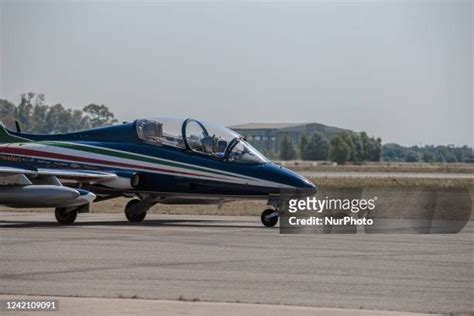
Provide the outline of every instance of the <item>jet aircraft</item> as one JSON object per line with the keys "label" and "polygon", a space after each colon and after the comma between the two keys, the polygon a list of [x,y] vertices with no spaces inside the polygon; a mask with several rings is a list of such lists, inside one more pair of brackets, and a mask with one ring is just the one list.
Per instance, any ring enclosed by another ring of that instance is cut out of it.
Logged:
{"label": "jet aircraft", "polygon": [[44,135],[28,134],[9,130],[0,122],[0,205],[19,208],[50,207],[55,208],[55,218],[61,225],[72,224],[79,213],[89,212],[91,203],[125,196],[131,198],[125,208],[125,216],[131,222],[143,222],[148,210],[155,204],[220,204],[240,199],[265,199],[271,207],[263,211],[261,218],[263,225],[270,227],[277,225],[283,193],[303,197],[315,194],[316,186],[300,175],[270,161],[252,146],[239,134],[229,129],[194,119],[156,118],[152,119],[140,119],[127,123],[71,133]]}

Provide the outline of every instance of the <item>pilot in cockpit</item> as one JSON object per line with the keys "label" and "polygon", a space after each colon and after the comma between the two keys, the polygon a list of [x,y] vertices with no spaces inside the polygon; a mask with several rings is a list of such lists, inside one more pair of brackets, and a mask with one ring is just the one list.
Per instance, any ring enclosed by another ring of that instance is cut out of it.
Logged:
{"label": "pilot in cockpit", "polygon": [[217,144],[216,155],[220,156],[218,157],[223,157],[227,148],[228,144],[228,142],[224,139],[221,138],[217,140]]}
{"label": "pilot in cockpit", "polygon": [[226,140],[222,139],[221,137],[217,137],[214,135],[212,136],[206,136],[201,139],[201,141],[203,148],[204,152],[211,154],[213,154],[219,157],[223,157],[228,144]]}

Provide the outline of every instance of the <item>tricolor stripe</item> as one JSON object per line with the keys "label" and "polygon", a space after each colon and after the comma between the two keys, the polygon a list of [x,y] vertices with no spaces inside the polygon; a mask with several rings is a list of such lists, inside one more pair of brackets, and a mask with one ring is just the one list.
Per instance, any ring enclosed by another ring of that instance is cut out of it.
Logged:
{"label": "tricolor stripe", "polygon": [[45,142],[39,142],[8,144],[0,145],[0,151],[14,156],[27,156],[35,158],[63,162],[84,164],[98,166],[111,169],[120,169],[146,172],[202,179],[227,183],[284,188],[292,188],[290,186],[275,182],[256,178],[234,173],[186,163],[168,160],[161,158],[90,145],[65,142],[43,141]]}
{"label": "tricolor stripe", "polygon": [[62,142],[39,142],[37,143],[63,148],[70,149],[112,157],[134,160],[173,167],[182,168],[208,173],[210,172],[224,176],[229,176],[243,179],[254,180],[253,178],[237,174],[204,167],[197,166],[185,163],[178,162],[134,153],[127,152],[119,150],[82,144]]}
{"label": "tricolor stripe", "polygon": [[[95,164],[104,165],[110,167],[115,167],[133,169],[143,169],[151,171],[164,172],[170,172],[186,176],[200,176],[199,174],[184,172],[174,171],[166,169],[150,167],[129,164],[96,159],[93,159],[75,156],[60,154],[29,149],[23,148],[7,147],[3,147],[1,152],[17,155],[24,155],[39,158],[45,158],[59,160],[65,160],[75,162],[79,162],[89,164]],[[217,179],[224,179],[222,178],[208,175],[207,177]]]}

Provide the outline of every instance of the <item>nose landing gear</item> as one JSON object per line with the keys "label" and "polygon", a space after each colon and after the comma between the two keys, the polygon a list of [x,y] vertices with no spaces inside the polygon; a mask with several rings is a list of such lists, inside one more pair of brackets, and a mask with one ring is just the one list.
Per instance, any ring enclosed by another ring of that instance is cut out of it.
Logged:
{"label": "nose landing gear", "polygon": [[271,209],[267,209],[261,213],[261,221],[264,226],[269,227],[273,227],[277,224],[279,215],[279,213],[277,210]]}
{"label": "nose landing gear", "polygon": [[78,212],[75,208],[59,207],[55,209],[55,217],[58,223],[64,225],[69,225],[73,223],[76,220]]}
{"label": "nose landing gear", "polygon": [[125,215],[128,221],[134,223],[138,223],[143,221],[146,216],[147,212],[156,202],[155,197],[149,195],[146,196],[140,196],[140,199],[133,199],[128,202],[125,208]]}
{"label": "nose landing gear", "polygon": [[59,207],[55,208],[55,217],[58,223],[62,225],[69,225],[73,224],[77,217],[78,213],[88,213],[90,210],[90,205],[88,204],[83,204],[83,205],[72,207]]}

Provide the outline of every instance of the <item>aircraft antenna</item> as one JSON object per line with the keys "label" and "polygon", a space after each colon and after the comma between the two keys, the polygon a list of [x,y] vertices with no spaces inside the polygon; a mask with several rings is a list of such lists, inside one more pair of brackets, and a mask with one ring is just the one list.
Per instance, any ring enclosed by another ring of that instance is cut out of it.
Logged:
{"label": "aircraft antenna", "polygon": [[21,133],[21,130],[20,125],[18,120],[15,120],[15,124],[17,132],[20,133]]}

